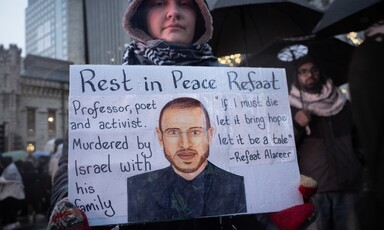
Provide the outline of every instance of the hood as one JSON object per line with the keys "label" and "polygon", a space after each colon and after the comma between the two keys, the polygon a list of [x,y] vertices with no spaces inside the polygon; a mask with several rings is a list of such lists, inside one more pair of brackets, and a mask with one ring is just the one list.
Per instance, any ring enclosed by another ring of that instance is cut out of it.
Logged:
{"label": "hood", "polygon": [[[145,26],[145,20],[138,20],[138,17],[142,14],[144,14],[144,12],[140,7],[145,0],[130,0],[130,2],[126,12],[123,17],[122,24],[124,28],[132,38],[133,40],[141,42],[146,42],[153,39],[146,31]],[[196,25],[195,36],[193,44],[202,44],[206,43],[211,39],[213,31],[212,22],[212,18],[210,12],[206,3],[204,0],[195,0],[199,10],[200,10],[197,14],[197,20]]]}

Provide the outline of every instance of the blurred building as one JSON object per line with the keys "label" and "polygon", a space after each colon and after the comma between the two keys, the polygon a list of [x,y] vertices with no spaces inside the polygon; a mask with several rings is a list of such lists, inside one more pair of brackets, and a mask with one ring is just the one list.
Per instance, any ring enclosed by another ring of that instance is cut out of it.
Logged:
{"label": "blurred building", "polygon": [[26,10],[26,28],[25,32],[26,42],[26,54],[30,54],[64,60],[70,60],[75,63],[80,64],[85,63],[85,46],[84,33],[83,6],[82,1],[76,0],[29,0]]}
{"label": "blurred building", "polygon": [[69,65],[74,63],[65,61],[32,55],[28,55],[23,61],[21,58],[21,50],[15,45],[11,45],[7,50],[0,44],[0,124],[5,124],[5,151],[21,149],[26,149],[32,152],[36,150],[43,150],[47,141],[53,138],[63,138],[67,128],[68,113],[67,112],[69,81]]}
{"label": "blurred building", "polygon": [[121,64],[125,44],[130,41],[129,37],[122,27],[122,18],[128,5],[128,0],[115,0],[111,1],[105,0],[29,0],[26,10],[26,54],[31,54],[63,60],[67,60],[79,64]]}
{"label": "blurred building", "polygon": [[122,26],[122,18],[128,6],[128,0],[86,0],[84,1],[86,12],[85,22],[86,28],[86,38],[87,50],[86,50],[88,62],[90,64],[122,64],[122,56],[125,49],[125,44],[130,41],[128,34],[124,30]]}

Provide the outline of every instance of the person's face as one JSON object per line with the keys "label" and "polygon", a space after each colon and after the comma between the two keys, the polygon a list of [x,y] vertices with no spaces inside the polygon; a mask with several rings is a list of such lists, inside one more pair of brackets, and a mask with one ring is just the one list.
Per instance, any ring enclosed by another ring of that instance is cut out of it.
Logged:
{"label": "person's face", "polygon": [[147,15],[147,28],[149,33],[153,38],[160,39],[164,40],[168,42],[183,44],[190,44],[192,43],[195,31],[196,17],[196,13],[194,9],[194,0],[149,0],[149,9]]}
{"label": "person's face", "polygon": [[164,111],[161,123],[161,131],[158,127],[157,133],[160,144],[163,148],[165,156],[179,174],[197,173],[198,174],[205,168],[209,154],[209,146],[212,140],[214,129],[212,128],[207,128],[204,114],[201,108],[188,108],[184,109],[168,109]]}
{"label": "person's face", "polygon": [[308,62],[310,63],[305,63],[300,66],[298,70],[298,78],[300,86],[303,91],[311,92],[315,92],[319,89],[320,79],[320,74],[319,69],[313,64],[315,63]]}

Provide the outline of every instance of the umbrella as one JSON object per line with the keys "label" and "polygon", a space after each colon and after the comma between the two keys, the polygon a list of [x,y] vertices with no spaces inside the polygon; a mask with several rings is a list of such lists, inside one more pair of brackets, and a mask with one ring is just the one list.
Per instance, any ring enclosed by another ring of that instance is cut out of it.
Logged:
{"label": "umbrella", "polygon": [[210,41],[214,54],[219,57],[234,54],[240,53],[244,54],[256,52],[265,47],[278,38],[305,35],[311,32],[321,17],[322,13],[303,0],[295,0],[281,2],[281,0],[245,0],[241,1],[225,0],[218,0],[211,11],[214,30],[212,39]]}
{"label": "umbrella", "polygon": [[10,151],[2,153],[1,156],[6,157],[12,157],[12,158],[14,162],[18,160],[23,160],[28,157],[29,154],[24,150],[13,150],[15,151]]}
{"label": "umbrella", "polygon": [[295,69],[295,60],[305,55],[309,55],[314,58],[323,74],[333,79],[333,82],[338,86],[348,81],[348,70],[349,62],[353,52],[356,47],[351,45],[336,38],[331,38],[319,39],[313,36],[309,37],[305,37],[292,39],[287,39],[274,42],[274,43],[260,52],[251,54],[249,61],[250,66],[265,67],[274,67],[285,68],[287,73],[288,82],[291,82],[294,76],[292,76]]}
{"label": "umbrella", "polygon": [[48,157],[50,156],[50,152],[48,152],[44,150],[37,150],[39,151],[35,151],[33,154],[33,156],[36,158],[40,158],[38,157],[44,156]]}
{"label": "umbrella", "polygon": [[380,0],[334,0],[333,2],[324,13],[321,19],[314,29],[313,32],[317,34],[318,37],[329,37],[334,35],[343,34],[353,31],[355,32],[363,30],[382,18],[383,18],[384,6],[384,1]]}

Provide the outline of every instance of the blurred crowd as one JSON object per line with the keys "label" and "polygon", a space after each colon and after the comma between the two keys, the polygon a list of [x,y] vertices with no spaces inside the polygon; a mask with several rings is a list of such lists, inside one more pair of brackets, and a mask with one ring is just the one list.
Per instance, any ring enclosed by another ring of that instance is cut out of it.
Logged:
{"label": "blurred crowd", "polygon": [[5,230],[18,228],[20,225],[19,218],[27,218],[30,223],[34,223],[38,216],[48,219],[47,215],[50,205],[51,188],[53,175],[57,169],[57,164],[61,154],[63,139],[57,138],[47,142],[46,147],[47,154],[36,155],[30,154],[24,159],[15,160],[11,157],[7,156],[0,156],[0,228]]}

